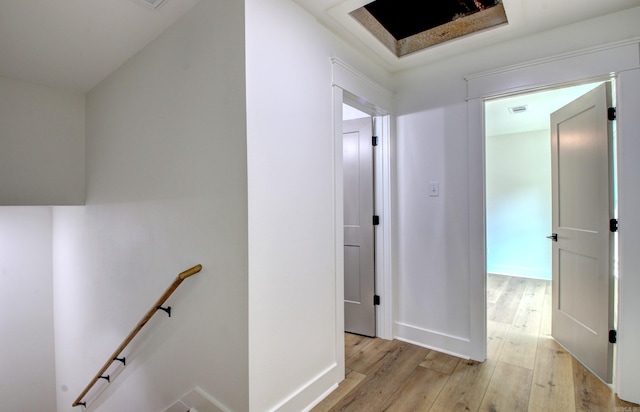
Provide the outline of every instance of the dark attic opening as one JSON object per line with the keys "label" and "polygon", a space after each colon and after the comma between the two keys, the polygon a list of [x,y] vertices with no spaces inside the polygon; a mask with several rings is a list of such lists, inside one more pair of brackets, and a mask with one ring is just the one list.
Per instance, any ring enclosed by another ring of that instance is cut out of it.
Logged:
{"label": "dark attic opening", "polygon": [[407,0],[375,0],[362,7],[351,12],[351,16],[357,20],[373,35],[392,51],[398,57],[460,37],[508,23],[501,0],[441,0],[434,2]]}

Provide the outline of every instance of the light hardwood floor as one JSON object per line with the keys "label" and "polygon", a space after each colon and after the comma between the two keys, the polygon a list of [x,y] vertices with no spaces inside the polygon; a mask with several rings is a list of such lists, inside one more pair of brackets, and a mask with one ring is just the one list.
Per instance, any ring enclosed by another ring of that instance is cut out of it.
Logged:
{"label": "light hardwood floor", "polygon": [[340,411],[372,412],[379,411],[431,411],[552,412],[591,411],[640,412],[640,406],[619,400],[609,388],[587,370],[550,337],[550,313],[551,305],[550,282],[490,274],[488,278],[488,359],[481,363],[462,359],[396,340],[389,341],[345,333],[346,378],[337,389],[314,408],[311,412]]}

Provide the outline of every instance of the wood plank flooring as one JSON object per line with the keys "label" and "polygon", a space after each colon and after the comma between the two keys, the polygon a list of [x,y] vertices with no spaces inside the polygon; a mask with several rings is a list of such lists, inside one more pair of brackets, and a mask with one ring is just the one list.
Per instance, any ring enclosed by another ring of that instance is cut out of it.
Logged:
{"label": "wood plank flooring", "polygon": [[495,275],[490,275],[487,282],[488,342],[488,359],[482,363],[458,358],[396,340],[389,341],[345,333],[346,378],[335,391],[314,408],[311,412],[329,412],[346,411],[365,412],[388,411],[407,412],[412,411],[553,412],[640,411],[640,406],[619,400],[606,385],[588,371],[551,338],[551,295],[550,282],[538,280]]}

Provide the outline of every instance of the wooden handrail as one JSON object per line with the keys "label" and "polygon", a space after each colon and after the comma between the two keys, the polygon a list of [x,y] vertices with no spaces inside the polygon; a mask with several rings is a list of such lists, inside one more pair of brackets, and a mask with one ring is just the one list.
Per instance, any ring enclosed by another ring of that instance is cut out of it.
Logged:
{"label": "wooden handrail", "polygon": [[116,360],[124,363],[124,358],[117,358],[125,348],[133,339],[163,304],[179,286],[185,279],[201,271],[202,265],[199,264],[180,273],[164,293],[141,319],[133,330],[128,335],[108,359],[103,366],[72,404],[73,407],[81,405],[86,407],[86,402],[81,402],[84,397],[100,378],[109,380],[109,376],[105,377],[104,374],[111,364]]}

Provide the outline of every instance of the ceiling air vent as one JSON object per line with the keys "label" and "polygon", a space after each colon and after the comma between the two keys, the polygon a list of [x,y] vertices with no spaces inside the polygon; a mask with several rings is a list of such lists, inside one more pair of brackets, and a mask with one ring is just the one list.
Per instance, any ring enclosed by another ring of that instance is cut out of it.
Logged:
{"label": "ceiling air vent", "polygon": [[162,5],[165,0],[135,0],[136,2],[141,4],[152,9],[157,9]]}
{"label": "ceiling air vent", "polygon": [[526,112],[528,110],[528,106],[526,105],[523,105],[519,106],[509,107],[509,112],[513,114],[517,114]]}

